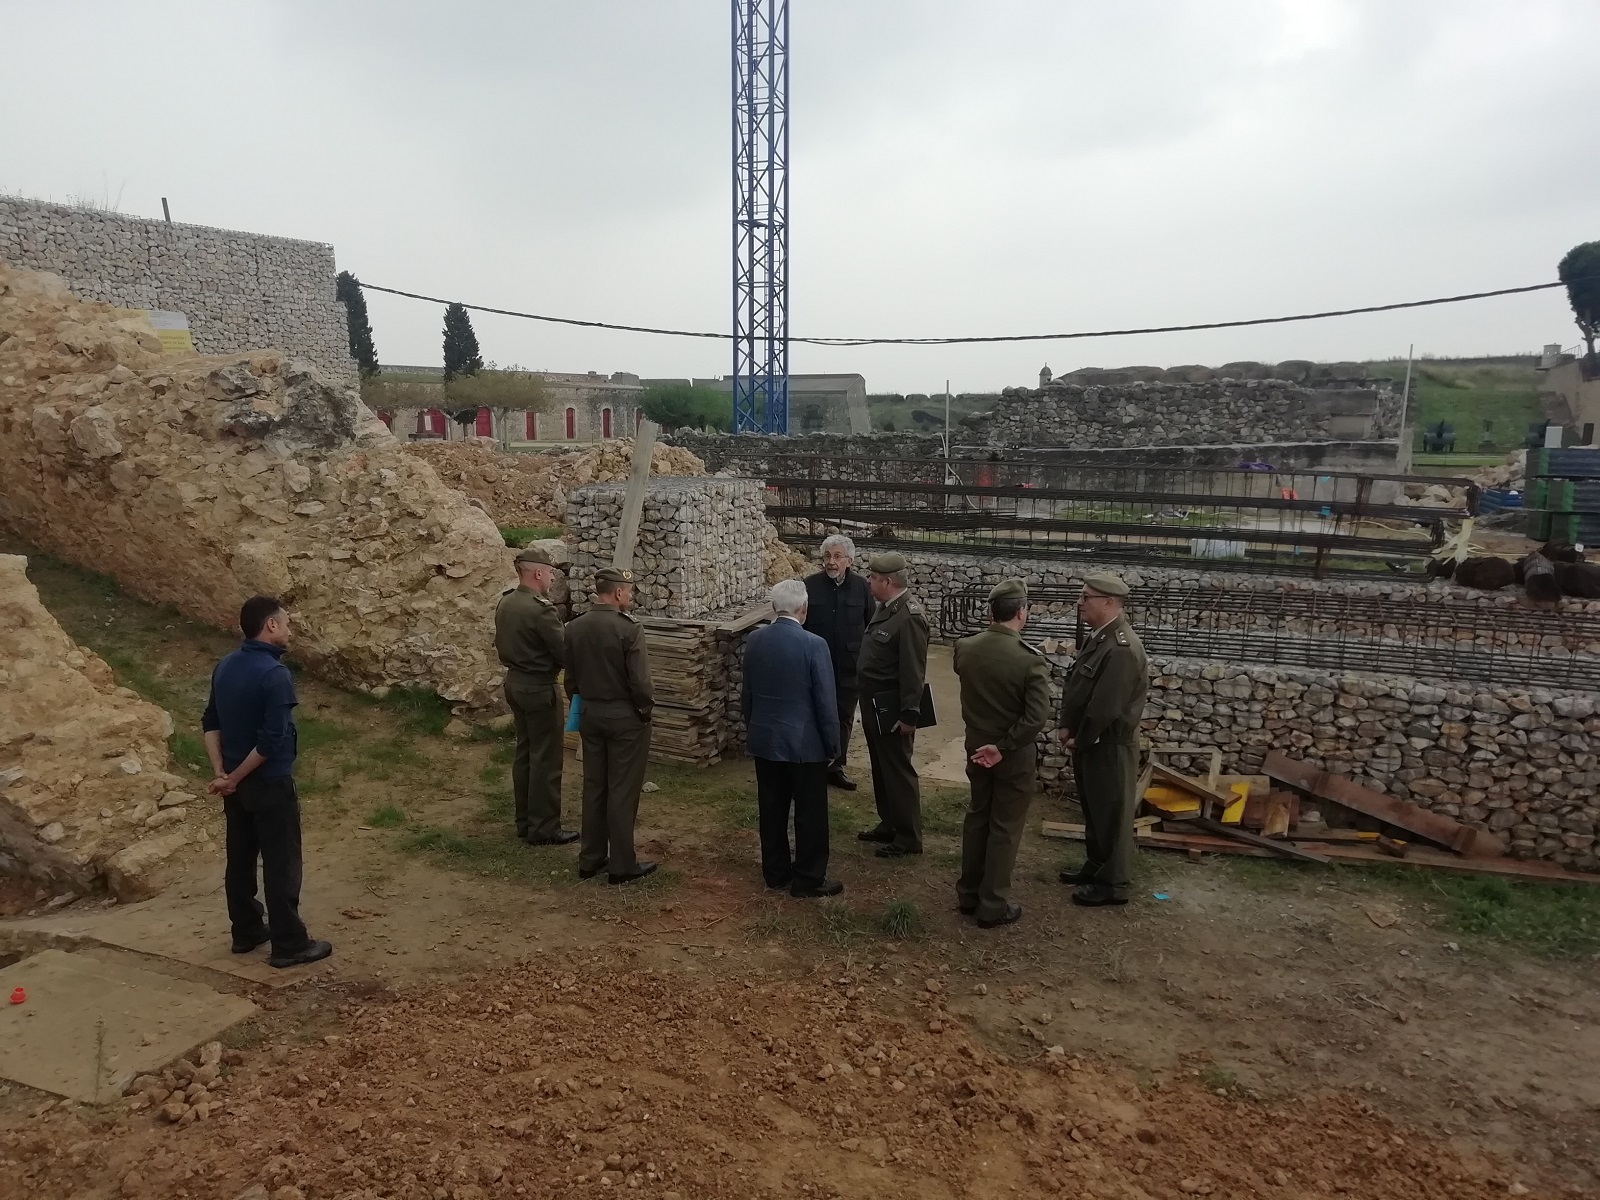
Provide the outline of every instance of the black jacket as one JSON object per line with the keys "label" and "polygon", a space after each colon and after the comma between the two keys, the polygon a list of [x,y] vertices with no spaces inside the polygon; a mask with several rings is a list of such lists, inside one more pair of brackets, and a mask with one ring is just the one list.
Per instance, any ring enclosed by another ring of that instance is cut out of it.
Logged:
{"label": "black jacket", "polygon": [[822,638],[829,647],[837,686],[842,689],[855,688],[858,657],[867,624],[876,608],[865,577],[850,569],[837,585],[821,570],[803,580],[808,593],[808,611],[804,629]]}

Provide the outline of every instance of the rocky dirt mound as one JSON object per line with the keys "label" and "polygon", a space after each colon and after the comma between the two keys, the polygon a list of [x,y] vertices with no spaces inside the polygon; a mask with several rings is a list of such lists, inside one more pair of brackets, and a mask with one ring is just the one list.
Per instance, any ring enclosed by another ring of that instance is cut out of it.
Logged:
{"label": "rocky dirt mound", "polygon": [[500,677],[491,652],[493,600],[512,577],[509,557],[492,520],[397,443],[348,387],[333,385],[307,363],[270,351],[230,357],[162,356],[156,335],[142,318],[118,317],[108,305],[78,302],[55,276],[0,265],[0,519],[33,544],[117,579],[128,591],[224,629],[233,627],[240,602],[257,591],[287,598],[299,623],[298,654],[328,677],[360,685],[421,685],[455,701],[487,702]]}
{"label": "rocky dirt mound", "polygon": [[166,712],[116,684],[110,669],[98,656],[77,646],[40,602],[21,556],[0,555],[0,870],[34,879],[51,888],[83,893],[103,880],[121,900],[143,898],[158,888],[157,868],[190,839],[183,820],[196,800],[166,768],[171,720]]}
{"label": "rocky dirt mound", "polygon": [[1335,1096],[1268,1104],[1190,1082],[1141,1089],[1131,1077],[1043,1047],[1034,1062],[1020,1065],[977,1045],[943,1008],[948,979],[894,979],[863,965],[811,985],[753,980],[695,983],[623,961],[602,968],[550,961],[396,994],[373,991],[339,1008],[342,1026],[307,1045],[293,1034],[196,1087],[197,1066],[137,1081],[129,1110],[109,1129],[56,1109],[0,1135],[0,1193],[36,1196],[103,1194],[142,1197],[400,1197],[438,1200],[627,1194],[671,1200],[747,1200],[751,1197],[1095,1196],[1145,1200],[1181,1196],[1465,1200],[1531,1193],[1528,1186],[1489,1163],[1468,1164],[1439,1143],[1376,1116],[1362,1100]]}
{"label": "rocky dirt mound", "polygon": [[[422,441],[407,443],[405,449],[433,466],[440,479],[478,501],[499,524],[510,526],[560,525],[565,517],[567,492],[589,483],[626,481],[632,468],[633,441],[621,439],[593,446],[535,454],[505,454],[489,439],[456,442]],[[688,451],[658,442],[653,448],[651,470],[657,476],[702,476],[707,473],[703,461]]]}

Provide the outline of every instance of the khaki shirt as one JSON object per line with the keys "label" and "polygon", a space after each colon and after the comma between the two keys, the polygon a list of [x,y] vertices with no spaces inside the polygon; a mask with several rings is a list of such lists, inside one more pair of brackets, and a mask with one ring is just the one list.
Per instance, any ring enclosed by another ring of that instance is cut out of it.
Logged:
{"label": "khaki shirt", "polygon": [[989,630],[957,641],[954,647],[954,670],[960,680],[961,707],[968,742],[975,746],[992,744],[1005,755],[1031,745],[1050,720],[1049,665],[1040,652],[1025,642],[1016,630],[992,624]]}
{"label": "khaki shirt", "polygon": [[1064,684],[1060,725],[1074,736],[1079,751],[1102,741],[1136,742],[1148,687],[1147,659],[1142,643],[1123,615],[1087,636]]}
{"label": "khaki shirt", "polygon": [[887,690],[897,693],[901,721],[915,725],[920,714],[930,632],[928,623],[920,604],[906,591],[892,601],[879,605],[868,624],[858,660],[857,685],[867,711],[872,711],[872,697]]}
{"label": "khaki shirt", "polygon": [[631,703],[641,719],[648,722],[653,705],[653,690],[643,628],[635,618],[608,605],[597,603],[566,626],[567,665],[566,688],[569,695],[581,695],[585,704],[609,701],[625,701]]}
{"label": "khaki shirt", "polygon": [[535,682],[554,682],[566,664],[566,640],[564,626],[553,603],[533,589],[520,585],[502,593],[495,612],[496,648],[499,659],[508,670],[528,677]]}

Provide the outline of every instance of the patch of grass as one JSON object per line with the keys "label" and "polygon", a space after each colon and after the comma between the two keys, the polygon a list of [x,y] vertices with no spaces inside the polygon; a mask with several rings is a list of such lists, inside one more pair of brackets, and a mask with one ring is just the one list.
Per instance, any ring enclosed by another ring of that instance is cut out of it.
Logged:
{"label": "patch of grass", "polygon": [[512,821],[514,814],[514,795],[509,787],[502,787],[488,793],[479,819],[487,823],[505,824]]}
{"label": "patch of grass", "polygon": [[[1534,358],[1490,363],[1426,359],[1416,362],[1412,378],[1413,396],[1406,424],[1414,430],[1414,450],[1422,449],[1422,428],[1440,421],[1453,423],[1456,435],[1455,449],[1459,454],[1494,453],[1498,455],[1522,445],[1528,424],[1542,419],[1538,397],[1539,377]],[[1368,364],[1370,374],[1400,381],[1405,378],[1405,360]]]}
{"label": "patch of grass", "polygon": [[120,685],[128,687],[145,699],[169,709],[182,708],[183,698],[169,682],[163,679],[144,661],[125,647],[110,646],[98,651],[112,669]]}
{"label": "patch of grass", "polygon": [[1374,868],[1372,873],[1429,903],[1438,910],[1444,926],[1465,935],[1504,944],[1550,959],[1580,959],[1600,956],[1600,886],[1523,882],[1491,877],[1455,876],[1401,868]]}
{"label": "patch of grass", "polygon": [[297,741],[300,752],[313,751],[336,745],[347,740],[353,736],[353,731],[340,723],[312,716],[305,716],[296,718]]}
{"label": "patch of grass", "polygon": [[367,824],[376,828],[397,828],[403,826],[406,821],[406,815],[404,811],[395,805],[387,805],[373,811],[367,818]]}
{"label": "patch of grass", "polygon": [[1226,1091],[1234,1087],[1237,1082],[1237,1077],[1234,1072],[1218,1064],[1209,1063],[1199,1073],[1201,1082],[1210,1091]]}
{"label": "patch of grass", "polygon": [[352,694],[361,702],[380,705],[393,713],[404,731],[409,734],[439,736],[451,718],[450,704],[430,689],[413,687],[394,687],[381,699],[357,692]]}
{"label": "patch of grass", "polygon": [[267,1031],[257,1024],[248,1021],[234,1026],[220,1034],[218,1038],[227,1049],[250,1050],[264,1043],[268,1037]]}
{"label": "patch of grass", "polygon": [[194,772],[209,777],[212,769],[210,761],[201,738],[193,734],[179,730],[174,732],[169,739],[169,749],[175,761]]}
{"label": "patch of grass", "polygon": [[427,857],[451,869],[468,871],[483,876],[535,885],[547,885],[552,870],[564,866],[570,871],[570,855],[557,855],[526,846],[509,833],[469,832],[434,825],[415,825],[401,837],[399,844],[402,850]]}
{"label": "patch of grass", "polygon": [[490,762],[504,766],[509,765],[514,761],[516,753],[515,743],[511,742],[499,744],[491,751]]}
{"label": "patch of grass", "polygon": [[852,908],[845,901],[829,899],[820,902],[818,906],[819,929],[822,937],[836,947],[841,947],[857,941],[878,931],[878,924],[871,917]]}
{"label": "patch of grass", "polygon": [[492,763],[481,768],[478,773],[479,782],[490,786],[503,786],[507,778],[507,773],[504,767]]}
{"label": "patch of grass", "polygon": [[559,527],[529,527],[501,526],[499,529],[505,543],[510,548],[521,548],[534,541],[562,537],[563,530]]}
{"label": "patch of grass", "polygon": [[923,828],[925,833],[957,836],[961,834],[964,817],[969,801],[968,792],[946,788],[926,787],[923,791],[922,803],[923,813]]}
{"label": "patch of grass", "polygon": [[922,917],[919,906],[913,900],[897,899],[890,902],[879,915],[877,919],[878,928],[887,937],[900,941],[912,939],[920,933],[922,926]]}

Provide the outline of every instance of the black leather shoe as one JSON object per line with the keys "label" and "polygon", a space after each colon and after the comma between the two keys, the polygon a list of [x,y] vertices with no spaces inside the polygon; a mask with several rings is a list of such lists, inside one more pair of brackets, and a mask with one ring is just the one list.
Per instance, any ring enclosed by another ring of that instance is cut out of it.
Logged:
{"label": "black leather shoe", "polygon": [[1128,903],[1127,897],[1117,897],[1107,889],[1088,887],[1081,887],[1072,894],[1071,899],[1074,904],[1087,907],[1120,906]]}
{"label": "black leather shoe", "polygon": [[844,886],[841,881],[825,879],[815,887],[791,888],[791,895],[795,898],[824,898],[838,895],[843,892]]}
{"label": "black leather shoe", "polygon": [[873,843],[883,843],[892,842],[894,835],[893,831],[880,828],[860,831],[856,836],[858,841]]}
{"label": "black leather shoe", "polygon": [[608,873],[607,880],[608,884],[617,885],[630,883],[644,878],[654,873],[658,868],[658,864],[654,862],[639,862],[635,870],[624,874]]}
{"label": "black leather shoe", "polygon": [[333,950],[331,943],[324,940],[313,940],[308,943],[306,947],[296,953],[285,955],[272,954],[267,963],[274,968],[286,968],[310,964],[329,957]]}
{"label": "black leather shoe", "polygon": [[981,928],[993,928],[1018,922],[1023,916],[1022,906],[1013,904],[1008,906],[1004,914],[997,918],[989,919],[977,919],[976,924]]}
{"label": "black leather shoe", "polygon": [[253,951],[270,940],[270,934],[264,930],[249,939],[243,940],[235,938],[232,943],[231,952],[235,954],[247,954]]}
{"label": "black leather shoe", "polygon": [[921,854],[921,850],[910,850],[891,843],[879,847],[875,852],[877,857],[892,859]]}
{"label": "black leather shoe", "polygon": [[577,873],[580,880],[586,880],[594,878],[601,873],[601,869],[597,868],[588,870],[580,868]]}
{"label": "black leather shoe", "polygon": [[551,845],[558,846],[571,844],[578,841],[581,835],[577,832],[564,830],[551,837],[545,838],[523,838],[528,845]]}
{"label": "black leather shoe", "polygon": [[1059,882],[1067,886],[1079,886],[1093,883],[1093,876],[1086,874],[1080,868],[1076,870],[1064,870],[1059,873],[1058,878]]}
{"label": "black leather shoe", "polygon": [[828,785],[842,790],[851,791],[857,790],[858,784],[846,775],[842,769],[835,769],[828,774]]}

